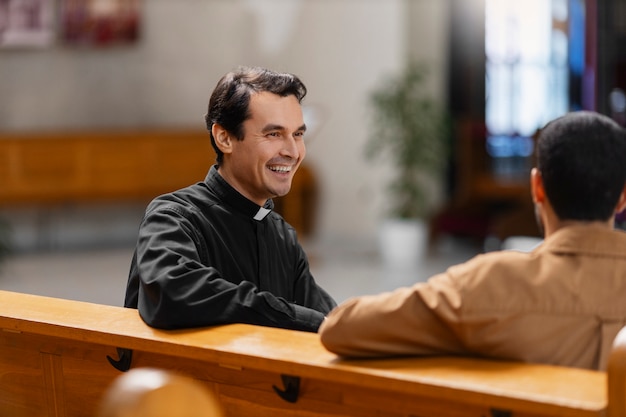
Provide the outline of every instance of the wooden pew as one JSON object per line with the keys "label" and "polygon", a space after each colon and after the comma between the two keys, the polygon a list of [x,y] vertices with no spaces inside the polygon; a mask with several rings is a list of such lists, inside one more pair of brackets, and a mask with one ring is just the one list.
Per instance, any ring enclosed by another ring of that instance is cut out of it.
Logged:
{"label": "wooden pew", "polygon": [[195,379],[167,370],[143,367],[131,369],[117,377],[105,393],[94,417],[223,417],[223,412],[217,396],[202,383]]}
{"label": "wooden pew", "polygon": [[204,179],[208,169],[215,159],[207,130],[179,129],[147,129],[143,130],[122,130],[0,133],[0,206],[43,204],[61,204],[87,202],[125,201],[130,200],[145,201],[157,195]]}
{"label": "wooden pew", "polygon": [[430,416],[523,417],[539,416],[626,417],[625,397],[626,333],[621,332],[607,373],[542,365],[448,357],[387,359],[381,360],[341,360],[324,349],[316,334],[238,324],[191,330],[167,331],[150,328],[142,322],[136,310],[23,294],[0,291],[0,416],[92,416],[101,396],[120,371],[113,366],[121,348],[132,350],[131,368],[154,367],[179,372],[199,380],[217,394],[228,416]]}

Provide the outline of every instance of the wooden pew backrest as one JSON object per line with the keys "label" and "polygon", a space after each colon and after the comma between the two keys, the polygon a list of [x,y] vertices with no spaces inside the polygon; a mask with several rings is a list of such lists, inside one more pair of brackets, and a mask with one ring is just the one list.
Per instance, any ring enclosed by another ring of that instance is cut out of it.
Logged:
{"label": "wooden pew backrest", "polygon": [[286,416],[290,415],[315,416],[525,416],[606,416],[617,395],[623,401],[623,368],[613,373],[613,380],[622,384],[616,393],[607,388],[607,375],[602,372],[542,365],[460,358],[408,358],[377,360],[341,360],[323,348],[316,334],[238,324],[199,329],[164,331],[148,327],[132,309],[0,291],[0,416],[91,416],[105,389],[120,373],[113,365],[119,360],[118,353],[132,350],[131,368],[154,367],[176,371],[201,381],[217,393],[227,416],[256,415]]}

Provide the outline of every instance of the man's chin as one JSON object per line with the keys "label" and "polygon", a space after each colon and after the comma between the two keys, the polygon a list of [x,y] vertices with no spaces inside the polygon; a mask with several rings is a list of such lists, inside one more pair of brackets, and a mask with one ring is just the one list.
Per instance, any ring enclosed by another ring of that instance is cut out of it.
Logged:
{"label": "man's chin", "polygon": [[279,189],[274,189],[272,195],[274,196],[271,198],[277,198],[282,197],[288,194],[291,188],[291,184],[289,187],[283,187]]}

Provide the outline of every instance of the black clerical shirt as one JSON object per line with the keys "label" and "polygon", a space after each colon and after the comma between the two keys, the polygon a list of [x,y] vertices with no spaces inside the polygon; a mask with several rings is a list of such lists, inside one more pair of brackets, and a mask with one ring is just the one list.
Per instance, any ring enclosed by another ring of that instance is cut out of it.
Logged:
{"label": "black clerical shirt", "polygon": [[264,207],[260,207],[240,194],[221,177],[215,166],[210,169],[205,181],[156,198],[149,205],[140,227],[138,239],[130,270],[124,306],[138,309],[143,320],[150,326],[167,329],[197,327],[231,323],[244,323],[315,332],[327,313],[337,305],[330,295],[317,285],[309,270],[307,257],[297,239],[295,230],[278,214],[272,211],[273,204],[270,199]]}

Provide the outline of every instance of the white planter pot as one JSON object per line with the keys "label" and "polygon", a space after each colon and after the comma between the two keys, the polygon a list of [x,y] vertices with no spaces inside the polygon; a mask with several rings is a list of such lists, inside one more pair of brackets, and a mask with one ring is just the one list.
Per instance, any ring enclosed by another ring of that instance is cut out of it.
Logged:
{"label": "white planter pot", "polygon": [[425,255],[427,244],[428,227],[424,221],[420,220],[390,219],[386,219],[381,225],[379,233],[379,248],[382,260],[386,267],[394,269],[402,269],[415,268],[421,261]]}

